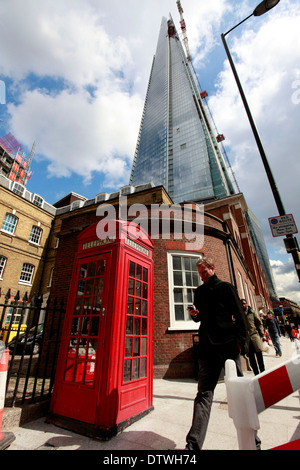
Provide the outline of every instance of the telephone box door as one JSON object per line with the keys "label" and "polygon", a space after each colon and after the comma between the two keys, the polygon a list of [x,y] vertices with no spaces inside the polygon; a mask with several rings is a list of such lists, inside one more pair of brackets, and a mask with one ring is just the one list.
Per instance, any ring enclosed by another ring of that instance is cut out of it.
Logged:
{"label": "telephone box door", "polygon": [[109,279],[111,259],[111,252],[78,259],[74,274],[68,307],[70,310],[66,332],[68,339],[62,352],[61,361],[63,377],[60,381],[60,387],[55,400],[54,413],[92,424],[95,422],[103,355],[103,346],[105,334],[105,326],[109,289]]}
{"label": "telephone box door", "polygon": [[125,346],[122,350],[123,354],[121,361],[123,365],[123,371],[120,383],[120,395],[118,420],[122,421],[143,411],[150,408],[152,405],[152,292],[151,286],[152,282],[152,276],[151,263],[131,255],[127,255],[125,264],[128,277],[125,283],[125,289],[126,289],[123,301],[123,311],[125,315],[126,327],[124,332],[125,340]]}

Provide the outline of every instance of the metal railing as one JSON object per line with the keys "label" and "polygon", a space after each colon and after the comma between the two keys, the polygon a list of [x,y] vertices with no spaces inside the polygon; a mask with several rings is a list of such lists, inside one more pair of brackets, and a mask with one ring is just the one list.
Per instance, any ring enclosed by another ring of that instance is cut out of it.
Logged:
{"label": "metal railing", "polygon": [[32,403],[50,398],[54,382],[57,358],[59,350],[61,332],[65,310],[62,298],[59,304],[56,298],[52,303],[49,297],[45,303],[42,296],[38,298],[34,296],[29,300],[27,294],[20,300],[19,291],[11,302],[10,289],[6,294],[4,303],[0,303],[0,339],[5,343],[5,347],[10,350],[10,356],[7,376],[5,406],[10,407],[28,402]]}

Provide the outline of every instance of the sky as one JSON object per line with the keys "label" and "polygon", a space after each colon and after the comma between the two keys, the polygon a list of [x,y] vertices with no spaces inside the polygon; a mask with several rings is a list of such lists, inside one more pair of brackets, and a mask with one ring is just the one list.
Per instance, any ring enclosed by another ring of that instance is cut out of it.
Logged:
{"label": "sky", "polygon": [[[29,155],[34,142],[36,147],[31,169],[33,174],[27,185],[28,190],[39,195],[52,204],[72,191],[91,199],[100,192],[113,192],[128,184],[152,62],[156,47],[162,17],[171,15],[180,34],[180,18],[175,0],[55,0],[0,0],[0,137],[11,132],[21,144],[25,155]],[[252,17],[225,37],[227,41],[285,209],[286,214],[293,214],[296,225],[300,228],[300,166],[299,162],[300,146],[300,0],[281,0],[277,6],[263,16]],[[224,50],[220,36],[252,13],[260,0],[182,0],[189,47],[201,88],[208,93],[208,105],[218,131],[225,136],[224,147],[240,191],[261,223],[279,296],[285,297],[300,303],[300,286],[291,255],[286,253],[283,237],[272,237],[268,219],[279,214],[237,87]]]}

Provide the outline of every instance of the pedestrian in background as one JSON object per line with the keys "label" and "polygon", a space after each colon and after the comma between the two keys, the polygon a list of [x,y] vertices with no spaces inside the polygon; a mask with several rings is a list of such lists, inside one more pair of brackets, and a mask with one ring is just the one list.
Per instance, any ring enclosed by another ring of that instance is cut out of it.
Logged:
{"label": "pedestrian in background", "polygon": [[[195,290],[193,306],[188,308],[192,318],[195,322],[200,322],[199,333],[199,368],[198,391],[194,401],[194,408],[192,425],[186,439],[186,449],[196,451],[201,450],[206,434],[210,415],[214,392],[226,360],[231,359],[235,361],[238,375],[243,376],[240,354],[245,354],[246,336],[246,330],[244,314],[236,289],[233,285],[218,278],[215,273],[214,262],[209,258],[203,257],[198,260],[197,267],[200,276],[204,283]],[[257,437],[257,446],[261,443]]]}
{"label": "pedestrian in background", "polygon": [[288,320],[287,319],[285,326],[285,331],[292,342],[294,342],[294,338],[292,332],[292,328]]}
{"label": "pedestrian in background", "polygon": [[265,324],[265,328],[267,328],[270,337],[274,347],[275,348],[276,356],[282,356],[282,354],[280,342],[279,337],[281,336],[281,332],[277,321],[273,316],[272,312],[270,310],[267,315],[267,318]]}
{"label": "pedestrian in background", "polygon": [[247,354],[249,358],[250,364],[254,374],[257,375],[265,370],[263,356],[265,336],[264,331],[263,324],[258,314],[250,307],[245,299],[241,299],[242,306],[245,314],[246,325],[247,339]]}

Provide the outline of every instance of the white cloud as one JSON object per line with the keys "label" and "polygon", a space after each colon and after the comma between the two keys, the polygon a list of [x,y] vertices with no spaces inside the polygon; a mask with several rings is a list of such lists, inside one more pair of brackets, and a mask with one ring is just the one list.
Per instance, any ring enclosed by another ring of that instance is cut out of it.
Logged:
{"label": "white cloud", "polygon": [[[128,166],[133,158],[152,59],[154,54],[162,16],[168,16],[170,11],[179,30],[179,16],[175,0],[151,0],[145,2],[112,0],[106,3],[98,0],[65,0],[61,2],[29,0],[25,3],[19,0],[5,0],[0,5],[0,16],[7,18],[4,27],[0,29],[0,43],[6,44],[0,67],[0,72],[14,81],[12,87],[18,100],[8,104],[10,130],[29,148],[34,140],[38,142],[36,159],[40,157],[49,161],[48,176],[69,176],[73,173],[81,174],[86,182],[90,181],[95,170],[105,177],[104,185],[117,185],[128,181],[129,173]],[[183,8],[191,41],[201,58],[214,44],[213,34],[228,6],[228,2],[220,0],[200,6],[198,1],[192,0]]]}
{"label": "white cloud", "polygon": [[[266,155],[286,212],[293,214],[297,225],[300,226],[299,186],[300,168],[298,164],[298,150],[300,146],[300,135],[298,130],[300,117],[300,105],[298,101],[297,79],[299,79],[299,60],[300,40],[299,31],[300,4],[288,0],[263,17],[251,19],[226,38],[248,102],[265,150]],[[267,244],[279,243],[272,238],[268,222],[268,218],[279,214],[254,137],[231,70],[226,59],[222,70],[218,77],[216,93],[209,101],[216,122],[226,137],[225,143],[240,189],[245,195],[248,205],[260,219]]]}
{"label": "white cloud", "polygon": [[0,7],[1,16],[5,18],[5,25],[0,30],[0,40],[5,46],[0,68],[1,72],[11,76],[17,81],[26,78],[28,74],[35,74],[39,76],[49,76],[62,78],[78,86],[93,84],[110,77],[113,71],[117,71],[128,65],[131,60],[130,53],[126,39],[118,36],[110,37],[101,21],[101,9],[95,10],[86,2],[65,0],[61,2],[29,0],[25,3],[17,0],[3,1]]}
{"label": "white cloud", "polygon": [[[80,175],[86,184],[97,178],[96,193],[102,189],[113,190],[128,182],[130,166],[134,153],[146,90],[162,17],[171,14],[180,33],[179,16],[175,0],[111,0],[107,3],[102,0],[26,0],[1,0],[0,5],[0,37],[1,51],[0,74],[10,82],[6,92],[13,97],[7,107],[10,117],[6,132],[12,132],[22,144],[30,149],[34,140],[38,142],[35,161],[47,161],[50,180],[46,181],[53,187],[52,194],[56,193],[61,182],[54,177]],[[299,61],[300,39],[299,32],[300,4],[295,0],[285,0],[267,15],[250,19],[227,37],[244,88],[287,212],[293,213],[298,227],[300,223],[298,155],[300,146],[299,122],[300,118],[300,68]],[[282,241],[272,239],[267,218],[278,214],[248,121],[221,43],[220,34],[247,16],[256,3],[251,0],[215,0],[209,3],[196,0],[182,0],[190,48],[200,79],[203,71],[216,84],[215,96],[211,95],[209,102],[217,126],[226,137],[225,145],[240,188],[245,195],[248,205],[260,219],[267,243],[276,246],[277,253]],[[295,284],[292,291],[288,287],[292,274],[283,274],[282,267],[275,266],[279,295],[288,296],[284,291],[298,293]],[[217,78],[208,71],[209,67],[221,71]],[[35,182],[33,177],[30,184],[33,191]]]}
{"label": "white cloud", "polygon": [[[186,2],[182,0],[183,16],[185,21],[189,47],[193,60],[195,66],[204,65],[203,61],[220,39],[218,32],[224,14],[228,12],[232,12],[232,7],[229,1],[219,0],[215,0],[212,2],[207,2],[192,1]],[[180,27],[178,25],[178,32],[181,33]]]}
{"label": "white cloud", "polygon": [[284,297],[294,301],[300,304],[299,282],[296,274],[294,265],[292,261],[285,263],[279,260],[271,260],[270,262],[275,280],[279,297]]}
{"label": "white cloud", "polygon": [[38,144],[38,155],[50,161],[48,168],[50,176],[69,176],[73,173],[81,175],[88,182],[93,172],[100,171],[105,175],[106,179],[105,185],[127,184],[128,178],[128,167],[130,163],[128,156],[133,155],[136,129],[141,116],[142,102],[138,96],[117,92],[106,95],[100,94],[91,101],[89,93],[82,89],[74,93],[64,90],[58,95],[53,96],[45,94],[38,90],[24,93],[22,103],[18,105],[11,104],[7,107],[12,116],[11,124],[19,140],[33,142],[36,135],[43,136]]}

